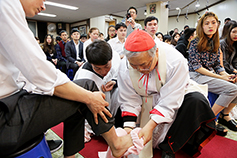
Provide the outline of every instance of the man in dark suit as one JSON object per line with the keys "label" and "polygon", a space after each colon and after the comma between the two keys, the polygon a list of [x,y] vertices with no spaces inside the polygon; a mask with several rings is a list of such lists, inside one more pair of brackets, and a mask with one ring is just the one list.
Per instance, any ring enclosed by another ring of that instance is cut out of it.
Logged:
{"label": "man in dark suit", "polygon": [[84,60],[83,53],[83,44],[80,40],[80,33],[78,29],[77,28],[73,28],[71,31],[71,36],[72,40],[65,45],[65,52],[68,62],[69,65],[68,66],[73,69],[73,76],[74,76],[79,67],[83,64]]}

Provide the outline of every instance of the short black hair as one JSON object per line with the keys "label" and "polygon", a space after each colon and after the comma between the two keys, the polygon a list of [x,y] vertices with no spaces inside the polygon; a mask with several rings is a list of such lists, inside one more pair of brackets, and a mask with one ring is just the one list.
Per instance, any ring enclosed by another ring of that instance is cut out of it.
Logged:
{"label": "short black hair", "polygon": [[174,30],[171,30],[169,33],[170,36],[172,36],[174,32]]}
{"label": "short black hair", "polygon": [[225,18],[224,22],[229,21],[232,19],[228,17],[229,18]]}
{"label": "short black hair", "polygon": [[79,33],[80,35],[80,31],[77,29],[79,28],[72,28],[71,33],[72,34],[75,32],[79,32]]}
{"label": "short black hair", "polygon": [[94,42],[87,46],[86,51],[86,55],[87,59],[90,64],[99,65],[106,65],[112,58],[112,50],[109,44],[106,42],[102,40],[95,40]]}
{"label": "short black hair", "polygon": [[154,16],[151,16],[147,17],[144,21],[144,25],[146,26],[148,22],[153,21],[151,20],[156,20],[158,24],[158,18],[157,18]]}
{"label": "short black hair", "polygon": [[60,36],[57,36],[56,38],[56,42],[57,40],[61,41],[62,40]]}
{"label": "short black hair", "polygon": [[134,7],[133,6],[129,7],[129,9],[127,10],[127,14],[131,8],[132,10],[133,8],[136,12],[137,15],[137,9]]}
{"label": "short black hair", "polygon": [[171,36],[167,34],[165,36],[164,34],[163,42],[165,42],[165,40],[171,41]]}
{"label": "short black hair", "polygon": [[62,33],[67,33],[67,31],[63,30],[62,29],[59,33],[60,37]]}
{"label": "short black hair", "polygon": [[116,23],[115,29],[117,30],[121,27],[126,28],[128,27],[124,24],[126,23],[121,22],[117,24]]}
{"label": "short black hair", "polygon": [[193,35],[193,34],[196,30],[196,28],[188,28],[184,30],[184,37],[187,39],[189,39],[190,36]]}
{"label": "short black hair", "polygon": [[185,29],[189,28],[189,25],[185,25],[184,28]]}
{"label": "short black hair", "polygon": [[87,34],[82,34],[80,37],[80,39],[84,37],[88,38],[87,37]]}

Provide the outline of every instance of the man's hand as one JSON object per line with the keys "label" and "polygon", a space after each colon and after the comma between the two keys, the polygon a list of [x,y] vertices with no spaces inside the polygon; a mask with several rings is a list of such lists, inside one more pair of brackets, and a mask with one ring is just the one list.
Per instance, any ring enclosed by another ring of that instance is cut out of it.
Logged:
{"label": "man's hand", "polygon": [[133,29],[135,26],[135,22],[133,18],[129,18],[129,20],[128,18],[126,22],[128,22],[128,25],[129,23],[132,27]]}
{"label": "man's hand", "polygon": [[110,81],[108,82],[104,85],[101,86],[102,91],[104,92],[111,91],[116,83],[115,81]]}
{"label": "man's hand", "polygon": [[57,64],[57,59],[52,59],[53,62],[56,66]]}
{"label": "man's hand", "polygon": [[84,63],[82,62],[77,61],[76,63],[79,67]]}
{"label": "man's hand", "polygon": [[157,126],[157,123],[151,119],[150,119],[146,125],[142,128],[138,135],[139,137],[139,139],[143,137],[144,141],[144,145],[150,141],[151,140],[154,128]]}
{"label": "man's hand", "polygon": [[112,117],[112,115],[105,107],[109,105],[104,99],[105,99],[105,95],[101,92],[92,92],[92,95],[90,99],[91,99],[90,104],[87,104],[88,107],[91,112],[93,113],[94,117],[95,123],[98,124],[98,113],[107,124],[108,122],[108,121],[105,115],[106,115],[110,117]]}

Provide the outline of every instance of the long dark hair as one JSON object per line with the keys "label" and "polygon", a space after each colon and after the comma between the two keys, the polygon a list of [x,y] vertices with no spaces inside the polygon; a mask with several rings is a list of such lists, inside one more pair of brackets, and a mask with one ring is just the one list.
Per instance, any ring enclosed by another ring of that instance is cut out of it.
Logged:
{"label": "long dark hair", "polygon": [[173,34],[171,38],[171,44],[175,46],[177,45],[177,41],[174,40],[176,39],[174,39],[176,35],[179,35],[181,38],[181,35],[177,32]]}
{"label": "long dark hair", "polygon": [[[47,51],[49,54],[55,53],[54,42],[53,36],[51,34],[47,34],[45,37],[43,45],[43,50],[46,54]],[[51,38],[51,43],[49,44],[48,45],[47,38],[49,35]]]}
{"label": "long dark hair", "polygon": [[218,26],[216,32],[212,37],[212,41],[211,42],[214,44],[210,45],[210,40],[209,39],[204,32],[203,27],[203,23],[206,18],[210,17],[214,17],[216,20],[217,23],[218,21],[218,17],[212,12],[206,12],[200,19],[197,26],[196,30],[197,34],[197,38],[199,38],[199,43],[198,41],[197,47],[199,52],[205,51],[209,51],[216,52],[217,54],[220,44],[219,39]]}
{"label": "long dark hair", "polygon": [[[108,34],[107,38],[104,40],[106,41],[110,40],[109,30],[112,26],[116,31],[116,29],[114,25],[110,25],[107,30],[107,34]],[[112,38],[116,37],[116,33],[115,36]]]}
{"label": "long dark hair", "polygon": [[222,39],[226,38],[226,37],[228,34],[229,29],[232,25],[236,23],[236,21],[232,20],[230,21],[228,21],[224,26],[222,31],[222,35],[220,39]]}
{"label": "long dark hair", "polygon": [[237,41],[235,41],[232,45],[232,42],[231,35],[230,35],[232,30],[237,27],[237,22],[235,21],[236,22],[232,24],[230,28],[229,28],[225,39],[228,47],[227,46],[228,50],[228,53],[232,53],[234,50],[234,46],[236,49],[237,45]]}

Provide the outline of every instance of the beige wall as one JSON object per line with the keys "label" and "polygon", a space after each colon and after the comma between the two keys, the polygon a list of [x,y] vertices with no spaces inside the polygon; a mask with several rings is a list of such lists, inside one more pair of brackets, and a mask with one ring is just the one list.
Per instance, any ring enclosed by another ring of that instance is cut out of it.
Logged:
{"label": "beige wall", "polygon": [[[234,20],[237,20],[237,8],[236,10],[237,4],[237,0],[227,0],[225,1],[220,3],[214,6],[209,8],[209,11],[211,11],[215,13],[221,21],[221,27],[223,27],[224,19],[227,17],[229,17]],[[176,17],[169,17],[168,20],[168,29],[169,31],[175,28],[178,28],[180,32],[181,31],[185,25],[189,25],[190,27],[194,27],[196,26],[196,22],[199,16],[196,14],[189,14],[188,17],[188,21],[184,16],[180,16],[179,18],[179,22],[176,21]],[[101,16],[99,17],[95,17],[90,19],[90,27],[96,27],[100,29],[100,31],[104,33],[105,37],[107,36],[107,32],[108,24],[105,22],[104,17],[105,16]],[[88,22],[85,19],[85,21],[78,23],[73,23],[71,26],[72,27],[78,25],[83,25]],[[113,16],[117,23],[121,22],[123,18]],[[144,28],[144,21],[142,20],[138,21],[136,21],[142,25],[142,28]],[[69,24],[66,24],[66,31],[70,32],[70,26]],[[56,36],[56,32],[47,32],[54,35],[55,38]],[[205,10],[201,12],[198,13],[201,15],[205,13],[207,11]],[[89,30],[89,26],[88,25],[87,31]],[[162,32],[165,34],[166,34],[166,32]],[[159,25],[161,25],[160,22]]]}
{"label": "beige wall", "polygon": [[[224,20],[226,17],[230,17],[233,20],[237,20],[237,8],[236,10],[237,4],[237,0],[228,0],[223,2],[222,2],[210,8],[209,7],[209,11],[211,11],[215,13],[221,21],[221,27],[223,27]],[[174,29],[176,26],[179,30],[179,31],[183,30],[183,28],[186,24],[190,26],[190,27],[194,27],[196,26],[196,22],[198,18],[198,15],[196,14],[190,14],[192,15],[188,15],[188,21],[184,16],[180,16],[179,18],[179,22],[176,21],[176,17],[170,17],[168,23],[168,30]],[[198,13],[201,15],[202,15],[208,10],[204,10],[204,11]]]}

